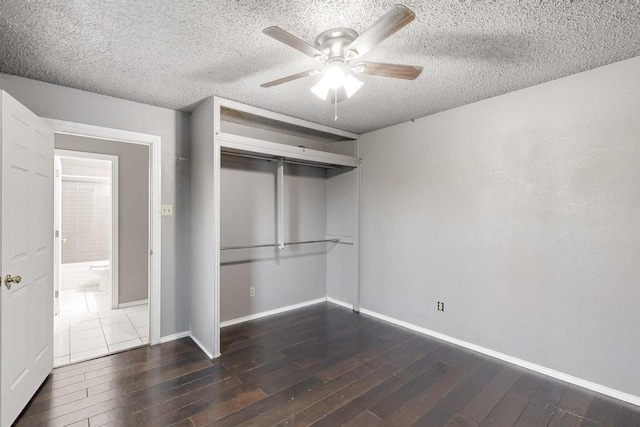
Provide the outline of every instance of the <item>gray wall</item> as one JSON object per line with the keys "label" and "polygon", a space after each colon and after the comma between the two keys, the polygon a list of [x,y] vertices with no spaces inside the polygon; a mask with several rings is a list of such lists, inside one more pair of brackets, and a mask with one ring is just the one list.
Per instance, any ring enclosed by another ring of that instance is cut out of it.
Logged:
{"label": "gray wall", "polygon": [[[319,298],[326,297],[327,245],[323,243],[286,247],[282,250],[271,248],[223,251],[221,257],[221,321],[229,320]],[[250,244],[268,244],[277,242],[276,225],[276,177],[277,163],[223,155],[221,165],[221,247]],[[326,227],[326,174],[325,169],[285,164],[284,190],[285,242],[324,239]],[[256,287],[255,297],[249,297],[249,287]]]}
{"label": "gray wall", "polygon": [[120,303],[143,300],[148,298],[149,224],[149,148],[144,145],[124,143],[115,141],[82,137],[72,135],[56,134],[55,139],[55,148],[96,153],[118,155],[118,181],[119,187],[118,202],[119,254],[118,295]]}
{"label": "gray wall", "polygon": [[[636,58],[367,134],[363,143],[363,230],[362,299],[365,308],[634,395],[640,396],[640,371],[637,367],[640,350],[640,294],[639,289],[640,215],[640,58]],[[446,312],[436,312],[436,301],[446,302]]]}
{"label": "gray wall", "polygon": [[[331,237],[336,236],[349,242],[355,242],[357,227],[357,169],[346,168],[342,170],[328,170],[326,183],[327,191],[327,219],[326,232]],[[327,273],[326,292],[328,297],[350,304],[356,304],[355,297],[356,293],[358,267],[357,258],[357,246],[353,244],[341,244],[334,245],[327,255]]]}
{"label": "gray wall", "polygon": [[190,215],[189,184],[189,114],[174,111],[23,78],[0,74],[0,86],[39,116],[161,136],[162,176],[162,204],[174,204],[174,216],[162,218],[162,280],[161,335],[165,336],[189,330],[189,293],[184,289],[190,281],[189,254]]}

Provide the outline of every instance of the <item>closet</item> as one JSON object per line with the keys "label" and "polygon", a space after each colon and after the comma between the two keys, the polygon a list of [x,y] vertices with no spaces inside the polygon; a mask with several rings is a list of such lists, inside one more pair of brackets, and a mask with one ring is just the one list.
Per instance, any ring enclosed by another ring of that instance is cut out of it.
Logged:
{"label": "closet", "polygon": [[360,164],[358,135],[212,96],[193,112],[191,122],[191,150],[192,259],[190,295],[191,336],[211,358],[220,356],[220,327],[326,300],[343,303],[359,311],[359,238]]}

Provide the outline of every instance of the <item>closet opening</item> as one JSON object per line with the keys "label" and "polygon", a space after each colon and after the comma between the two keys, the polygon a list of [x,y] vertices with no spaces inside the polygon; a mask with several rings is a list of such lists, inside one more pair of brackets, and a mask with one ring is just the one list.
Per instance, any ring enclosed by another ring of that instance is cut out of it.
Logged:
{"label": "closet opening", "polygon": [[[192,231],[192,250],[194,254],[191,322],[194,341],[212,358],[221,355],[220,328],[325,301],[336,301],[359,310],[359,135],[218,98],[210,98],[192,114]],[[214,301],[213,308],[204,301]]]}

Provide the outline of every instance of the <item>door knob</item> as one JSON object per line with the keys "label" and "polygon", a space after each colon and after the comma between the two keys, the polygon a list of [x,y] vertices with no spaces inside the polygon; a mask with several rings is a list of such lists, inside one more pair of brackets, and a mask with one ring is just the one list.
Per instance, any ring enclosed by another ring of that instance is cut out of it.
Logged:
{"label": "door knob", "polygon": [[16,283],[17,284],[21,283],[22,278],[19,275],[17,276],[12,277],[11,275],[7,275],[5,278],[5,284],[7,288],[7,289],[11,289],[12,283]]}

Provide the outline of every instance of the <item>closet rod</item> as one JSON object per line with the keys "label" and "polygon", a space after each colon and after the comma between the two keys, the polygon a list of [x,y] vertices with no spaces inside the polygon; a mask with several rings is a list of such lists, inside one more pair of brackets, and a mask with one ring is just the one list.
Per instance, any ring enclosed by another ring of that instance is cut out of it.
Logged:
{"label": "closet rod", "polygon": [[[319,164],[300,161],[290,160],[285,158],[283,160],[285,163],[306,166],[337,170],[342,169],[342,166],[335,166],[324,164]],[[246,154],[226,151],[222,151],[222,154],[240,157],[262,160],[271,161],[278,161],[278,158]]]}
{"label": "closet rod", "polygon": [[[227,250],[248,249],[252,248],[273,247],[278,247],[278,244],[262,244],[260,245],[253,245],[233,246],[221,247],[220,250]],[[335,243],[339,243],[341,239],[324,239],[320,240],[313,240],[293,242],[284,243],[285,246],[305,244],[320,243],[326,243],[330,242]]]}

